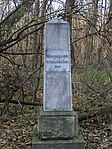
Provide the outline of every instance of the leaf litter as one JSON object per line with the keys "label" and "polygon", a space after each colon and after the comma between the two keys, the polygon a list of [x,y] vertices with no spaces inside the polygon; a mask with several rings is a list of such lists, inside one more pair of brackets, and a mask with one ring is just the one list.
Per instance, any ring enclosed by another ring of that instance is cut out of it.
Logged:
{"label": "leaf litter", "polygon": [[[36,124],[37,126],[37,106],[36,109],[32,108],[32,110],[28,108],[25,108],[25,109],[22,113],[15,116],[7,116],[5,115],[0,117],[0,149],[22,149],[26,148],[27,149],[31,149],[32,134],[33,128]],[[112,129],[111,114],[102,114],[104,115],[97,116],[93,118],[86,120],[83,121],[79,123],[80,127],[80,130],[84,138],[86,146],[86,149],[112,149]]]}

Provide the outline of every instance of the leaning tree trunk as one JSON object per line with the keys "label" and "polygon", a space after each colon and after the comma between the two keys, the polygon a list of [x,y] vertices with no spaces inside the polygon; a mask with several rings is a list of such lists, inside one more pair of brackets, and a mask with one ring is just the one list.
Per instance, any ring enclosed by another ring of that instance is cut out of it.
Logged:
{"label": "leaning tree trunk", "polygon": [[68,21],[70,25],[70,38],[71,42],[70,40],[71,46],[71,52],[72,66],[76,65],[75,64],[75,60],[74,53],[75,53],[72,43],[72,15],[73,17],[72,11],[74,7],[75,1],[73,0],[66,0],[66,9],[65,7],[66,15],[66,21]]}
{"label": "leaning tree trunk", "polygon": [[90,17],[90,23],[88,29],[89,27],[89,35],[90,35],[88,39],[88,45],[86,51],[87,49],[87,53],[85,54],[87,54],[86,59],[87,57],[87,64],[86,62],[87,65],[85,66],[90,65],[94,64],[93,63],[92,55],[94,51],[95,47],[95,37],[96,37],[94,33],[97,31],[96,28],[97,23],[98,9],[98,0],[92,0],[92,15]]}

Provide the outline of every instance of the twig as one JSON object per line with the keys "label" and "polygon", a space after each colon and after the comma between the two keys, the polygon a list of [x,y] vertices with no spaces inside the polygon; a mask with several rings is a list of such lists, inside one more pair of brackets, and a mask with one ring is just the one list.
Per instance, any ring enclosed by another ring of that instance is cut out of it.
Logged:
{"label": "twig", "polygon": [[[15,100],[10,100],[9,103],[17,104],[22,105],[35,106],[41,106],[41,103],[28,102],[21,101]],[[1,100],[0,99],[0,103],[4,103],[5,101],[5,99]]]}

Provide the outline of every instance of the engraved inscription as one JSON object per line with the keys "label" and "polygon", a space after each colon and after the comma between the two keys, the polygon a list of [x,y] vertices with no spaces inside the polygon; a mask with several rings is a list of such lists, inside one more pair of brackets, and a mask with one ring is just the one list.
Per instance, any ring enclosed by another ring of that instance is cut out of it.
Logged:
{"label": "engraved inscription", "polygon": [[70,71],[69,62],[70,64],[69,52],[67,51],[63,52],[65,53],[54,51],[49,54],[46,54],[46,71]]}

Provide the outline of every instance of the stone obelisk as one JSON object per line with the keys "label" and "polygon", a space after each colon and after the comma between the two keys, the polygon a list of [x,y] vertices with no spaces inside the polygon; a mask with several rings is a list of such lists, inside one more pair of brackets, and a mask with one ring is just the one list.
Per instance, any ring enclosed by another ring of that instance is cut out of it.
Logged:
{"label": "stone obelisk", "polygon": [[34,135],[33,144],[33,149],[37,149],[35,148],[42,149],[84,149],[84,142],[81,140],[75,139],[79,137],[78,133],[78,129],[77,114],[73,111],[72,106],[72,96],[71,75],[71,62],[70,41],[70,36],[69,23],[63,20],[56,18],[55,18],[45,24],[44,37],[44,95],[43,106],[40,110],[39,119],[39,124],[38,131],[37,135]]}

